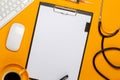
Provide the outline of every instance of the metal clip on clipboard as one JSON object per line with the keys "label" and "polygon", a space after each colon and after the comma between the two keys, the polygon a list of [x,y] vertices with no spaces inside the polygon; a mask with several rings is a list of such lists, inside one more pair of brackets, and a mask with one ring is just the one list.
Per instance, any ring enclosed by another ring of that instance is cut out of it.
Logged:
{"label": "metal clip on clipboard", "polygon": [[53,9],[54,12],[59,13],[65,15],[76,16],[77,15],[77,11],[72,9],[67,8],[58,6],[55,6]]}

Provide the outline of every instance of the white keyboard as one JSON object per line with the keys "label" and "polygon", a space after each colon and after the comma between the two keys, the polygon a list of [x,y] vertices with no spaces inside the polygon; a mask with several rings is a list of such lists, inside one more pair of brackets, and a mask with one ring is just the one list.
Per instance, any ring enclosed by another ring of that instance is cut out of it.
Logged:
{"label": "white keyboard", "polygon": [[12,19],[18,14],[31,3],[35,0],[0,0],[0,29]]}

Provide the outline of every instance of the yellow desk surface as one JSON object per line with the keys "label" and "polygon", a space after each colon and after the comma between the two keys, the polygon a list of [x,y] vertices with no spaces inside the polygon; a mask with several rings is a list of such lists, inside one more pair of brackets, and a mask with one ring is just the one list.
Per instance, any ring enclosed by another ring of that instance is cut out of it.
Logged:
{"label": "yellow desk surface", "polygon": [[[0,70],[6,66],[4,65],[13,64],[18,64],[24,67],[26,66],[27,59],[29,52],[30,45],[32,37],[37,12],[40,0],[35,0],[35,1],[20,14],[11,21],[1,29],[0,30]],[[91,27],[89,35],[86,49],[84,55],[85,53],[84,58],[80,75],[80,80],[104,80],[95,70],[92,63],[93,57],[98,50],[99,52],[101,45],[101,37],[99,33],[98,32],[98,19],[99,15],[100,7],[101,0],[88,0],[94,3],[92,4],[87,4],[83,3],[77,4],[63,0],[41,0],[42,1],[51,3],[59,5],[73,8],[87,11],[92,12],[93,12],[93,18]],[[107,0],[105,0],[104,4],[103,15],[103,27],[106,32],[113,32],[117,29],[120,28],[120,6],[120,1],[118,0],[113,1]],[[9,30],[12,24],[16,22],[21,23],[25,25],[25,32],[23,40],[20,48],[19,51],[15,52],[13,52],[7,49],[5,43],[6,45],[6,41],[8,34]],[[120,70],[118,69],[114,69],[108,65],[101,54],[97,57],[96,62],[97,67],[101,70],[102,73],[112,80],[118,80],[120,79],[119,74],[120,74]],[[110,52],[106,52],[106,54],[108,58],[112,63],[116,65],[120,65],[120,52],[116,51],[112,51]],[[105,47],[120,47],[120,34],[119,32],[117,36],[105,40]]]}

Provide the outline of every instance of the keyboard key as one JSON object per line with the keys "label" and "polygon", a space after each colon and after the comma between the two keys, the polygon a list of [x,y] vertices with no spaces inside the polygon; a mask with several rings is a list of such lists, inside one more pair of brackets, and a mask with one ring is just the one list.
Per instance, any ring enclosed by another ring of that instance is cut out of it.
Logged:
{"label": "keyboard key", "polygon": [[8,23],[8,20],[12,18],[16,13],[14,10],[13,12],[11,12],[7,17],[6,15],[6,19],[5,17],[0,23],[0,26],[4,26],[2,25],[5,24],[7,21]]}
{"label": "keyboard key", "polygon": [[12,2],[15,2],[17,0],[12,0]]}
{"label": "keyboard key", "polygon": [[3,2],[1,2],[0,5],[3,6],[6,4]]}
{"label": "keyboard key", "polygon": [[23,4],[21,4],[22,9],[25,5]]}
{"label": "keyboard key", "polygon": [[18,6],[16,5],[15,3],[13,6],[14,8]]}
{"label": "keyboard key", "polygon": [[29,0],[24,0],[23,2],[25,5],[28,1]]}
{"label": "keyboard key", "polygon": [[14,8],[12,7],[10,7],[11,12]]}
{"label": "keyboard key", "polygon": [[18,5],[22,2],[19,1],[17,1],[17,5]]}
{"label": "keyboard key", "polygon": [[2,20],[2,16],[0,16],[0,20]]}
{"label": "keyboard key", "polygon": [[21,7],[17,7],[16,10],[16,11],[20,11],[21,9]]}
{"label": "keyboard key", "polygon": [[11,12],[9,11],[8,9],[6,12],[7,14]]}
{"label": "keyboard key", "polygon": [[1,8],[1,11],[4,12],[6,10],[3,8]]}
{"label": "keyboard key", "polygon": [[7,4],[11,6],[13,4],[10,2]]}
{"label": "keyboard key", "polygon": [[9,2],[7,1],[9,0],[4,0],[5,3]]}
{"label": "keyboard key", "polygon": [[7,14],[3,13],[2,16],[5,17],[6,15]]}
{"label": "keyboard key", "polygon": [[7,9],[8,7],[8,5],[3,6]]}

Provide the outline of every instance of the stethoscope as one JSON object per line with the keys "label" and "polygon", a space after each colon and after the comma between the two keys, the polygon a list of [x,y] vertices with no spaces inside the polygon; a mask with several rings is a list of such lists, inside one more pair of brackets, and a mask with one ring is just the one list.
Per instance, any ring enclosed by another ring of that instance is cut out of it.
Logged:
{"label": "stethoscope", "polygon": [[[108,38],[110,38],[116,35],[117,35],[120,30],[120,29],[118,29],[114,32],[113,33],[109,33],[105,32],[102,28],[102,12],[104,0],[102,0],[101,7],[100,15],[98,24],[98,28],[99,34],[100,34],[102,38],[101,43],[101,50],[96,53],[93,58],[93,64],[94,68],[100,76],[101,76],[107,80],[111,80],[108,78],[97,69],[95,62],[96,57],[101,53],[102,53],[104,58],[109,65],[115,69],[120,69],[120,66],[117,66],[111,63],[107,58],[105,54],[106,50],[107,51],[115,50],[120,51],[120,48],[114,47],[104,48],[104,40]],[[106,33],[106,34],[105,36],[102,32]]]}

